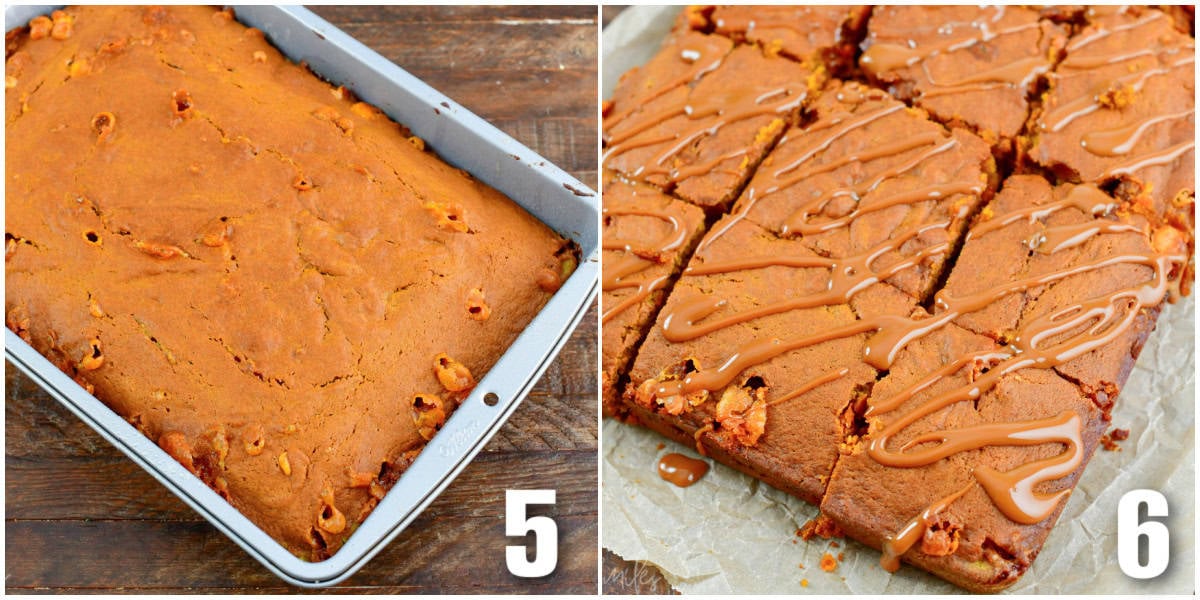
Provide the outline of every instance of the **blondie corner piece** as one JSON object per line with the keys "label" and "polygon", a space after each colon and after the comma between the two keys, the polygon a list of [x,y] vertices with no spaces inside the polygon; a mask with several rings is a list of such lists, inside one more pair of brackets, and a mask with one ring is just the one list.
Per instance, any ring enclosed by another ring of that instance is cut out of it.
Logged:
{"label": "blondie corner piece", "polygon": [[727,208],[768,150],[788,126],[796,122],[802,105],[824,80],[822,72],[814,72],[786,58],[765,55],[756,46],[736,46],[728,38],[689,31],[669,39],[660,53],[644,66],[623,75],[605,112],[603,165],[633,180],[648,182],[712,212]]}

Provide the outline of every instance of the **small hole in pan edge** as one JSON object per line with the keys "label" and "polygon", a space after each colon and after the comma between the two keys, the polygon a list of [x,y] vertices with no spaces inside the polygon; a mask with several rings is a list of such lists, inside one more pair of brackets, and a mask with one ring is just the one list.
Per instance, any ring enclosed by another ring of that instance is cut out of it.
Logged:
{"label": "small hole in pan edge", "polygon": [[490,392],[485,394],[483,398],[484,403],[489,406],[496,406],[499,402],[499,398],[497,394]]}

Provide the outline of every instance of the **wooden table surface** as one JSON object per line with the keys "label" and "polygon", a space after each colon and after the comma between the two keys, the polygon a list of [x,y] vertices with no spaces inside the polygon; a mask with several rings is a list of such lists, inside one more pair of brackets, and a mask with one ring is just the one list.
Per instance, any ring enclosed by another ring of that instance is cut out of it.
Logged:
{"label": "wooden table surface", "polygon": [[[597,588],[597,319],[594,305],[540,383],[475,460],[414,523],[353,577],[332,591],[460,593],[594,593]],[[297,592],[279,580],[11,366],[6,364],[5,588],[7,592]],[[329,7],[314,8],[318,14],[492,123],[592,187],[597,183],[596,89],[597,15],[596,7]],[[557,489],[557,506],[539,513],[554,517],[559,530],[558,568],[548,577],[525,580],[507,573],[503,547],[523,540],[504,536],[504,489]]]}

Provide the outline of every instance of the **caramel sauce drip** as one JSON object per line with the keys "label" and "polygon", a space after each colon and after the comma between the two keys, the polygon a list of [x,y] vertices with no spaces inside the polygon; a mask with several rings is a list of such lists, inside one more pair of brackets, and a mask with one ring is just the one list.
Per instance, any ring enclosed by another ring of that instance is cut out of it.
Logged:
{"label": "caramel sauce drip", "polygon": [[[951,138],[946,138],[939,132],[929,132],[895,142],[878,146],[871,149],[847,155],[820,165],[797,171],[789,176],[780,178],[776,173],[776,180],[769,185],[763,196],[794,185],[813,176],[830,172],[854,163],[867,163],[879,158],[889,157],[942,141],[939,152],[951,148],[956,142]],[[888,174],[881,174],[880,180],[888,178]],[[846,193],[854,190],[837,190]]]}
{"label": "caramel sauce drip", "polygon": [[612,209],[606,207],[603,211],[604,217],[639,216],[657,218],[670,224],[670,230],[660,239],[650,243],[640,240],[622,240],[605,236],[603,250],[624,252],[623,256],[603,268],[602,290],[606,292],[635,287],[634,292],[623,298],[619,302],[603,311],[602,322],[606,323],[620,313],[643,300],[669,280],[669,274],[651,279],[628,279],[656,264],[661,264],[667,260],[666,255],[682,246],[688,234],[682,224],[682,216],[677,208],[669,205],[666,209],[656,210],[648,208]]}
{"label": "caramel sauce drip", "polygon": [[700,480],[709,470],[708,462],[698,459],[694,459],[678,453],[669,453],[662,457],[657,466],[658,473],[661,478],[679,487],[688,487]]}
{"label": "caramel sauce drip", "polygon": [[1101,220],[1070,225],[1057,226],[1048,228],[1025,241],[1026,245],[1031,249],[1042,254],[1050,254],[1078,246],[1101,233],[1109,233],[1142,232],[1142,229],[1134,225]]}
{"label": "caramel sauce drip", "polygon": [[[818,123],[804,132],[806,141],[813,145],[791,162],[773,171],[764,170],[765,176],[755,179],[737,210],[707,237],[698,248],[702,251],[741,220],[764,198],[793,186],[815,175],[830,172],[851,164],[861,164],[930,146],[907,161],[878,172],[870,179],[845,187],[832,189],[804,203],[778,227],[781,235],[812,235],[848,226],[860,216],[904,204],[911,204],[944,198],[958,194],[981,194],[986,187],[981,181],[964,181],[941,183],[881,198],[865,206],[859,204],[862,197],[874,191],[884,182],[911,171],[928,160],[957,146],[957,140],[937,132],[931,132],[830,160],[826,163],[802,169],[802,165],[852,131],[903,109],[905,105],[896,104],[852,114],[836,115],[827,121]],[[845,215],[840,215],[821,223],[809,223],[812,218],[825,214],[830,200],[846,196],[855,202],[855,208]],[[779,146],[790,143],[786,137]]]}
{"label": "caramel sauce drip", "polygon": [[1069,208],[1073,208],[1093,217],[1111,213],[1117,206],[1117,202],[1090,186],[1077,186],[1061,200],[1008,212],[977,224],[967,233],[967,240],[977,238],[1022,220],[1026,220],[1031,224],[1045,219],[1057,211]]}
{"label": "caramel sauce drip", "polygon": [[655,291],[662,288],[669,280],[669,275],[663,275],[657,278],[625,281],[624,277],[638,273],[649,267],[650,263],[635,256],[626,256],[611,264],[605,264],[603,278],[604,292],[629,287],[636,288],[633,293],[623,298],[613,306],[605,309],[602,315],[602,323],[607,323],[613,318],[626,310],[642,301]]}
{"label": "caramel sauce drip", "polygon": [[1060,70],[1072,70],[1080,72],[1148,56],[1152,57],[1158,55],[1154,49],[1140,49],[1128,52],[1124,51],[1103,55],[1084,56],[1074,55],[1066,58],[1060,65]]}

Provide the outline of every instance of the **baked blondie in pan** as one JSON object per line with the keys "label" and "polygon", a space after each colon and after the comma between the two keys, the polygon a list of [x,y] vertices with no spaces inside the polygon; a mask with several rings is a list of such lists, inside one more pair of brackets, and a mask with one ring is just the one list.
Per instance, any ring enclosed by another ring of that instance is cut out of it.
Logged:
{"label": "baked blondie in pan", "polygon": [[[588,189],[506,136],[305,10],[250,6],[234,12],[200,8],[51,9],[9,8],[8,94],[6,354],[17,365],[277,574],[299,585],[329,585],[349,576],[420,512],[498,429],[553,357],[595,293],[597,209]],[[22,144],[22,131],[52,130],[61,143]],[[63,158],[76,137],[81,145],[77,161]],[[303,61],[328,84],[288,60]]]}

